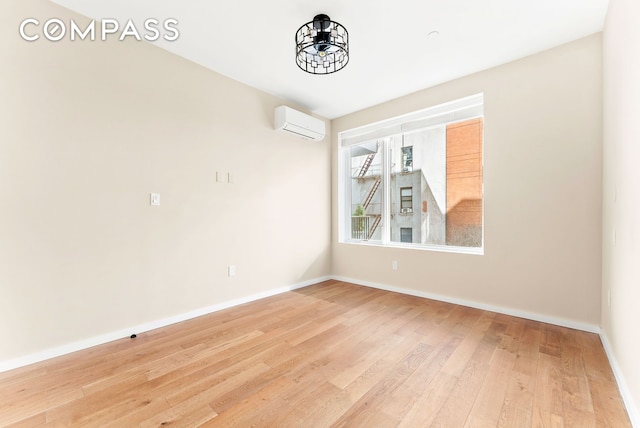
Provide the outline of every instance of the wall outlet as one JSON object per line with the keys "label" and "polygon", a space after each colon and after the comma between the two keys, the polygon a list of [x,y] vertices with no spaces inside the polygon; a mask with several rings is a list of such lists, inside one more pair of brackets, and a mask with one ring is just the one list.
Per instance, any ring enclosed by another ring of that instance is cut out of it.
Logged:
{"label": "wall outlet", "polygon": [[230,277],[234,277],[236,274],[236,269],[235,265],[229,265],[228,268],[228,276]]}
{"label": "wall outlet", "polygon": [[398,261],[394,260],[393,262],[392,260],[392,270],[398,270]]}

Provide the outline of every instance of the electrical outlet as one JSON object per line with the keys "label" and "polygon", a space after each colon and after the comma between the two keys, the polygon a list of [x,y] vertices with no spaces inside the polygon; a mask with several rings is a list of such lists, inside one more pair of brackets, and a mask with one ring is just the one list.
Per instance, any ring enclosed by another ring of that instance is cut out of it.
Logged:
{"label": "electrical outlet", "polygon": [[392,260],[392,270],[398,270],[398,263],[395,259],[393,262]]}

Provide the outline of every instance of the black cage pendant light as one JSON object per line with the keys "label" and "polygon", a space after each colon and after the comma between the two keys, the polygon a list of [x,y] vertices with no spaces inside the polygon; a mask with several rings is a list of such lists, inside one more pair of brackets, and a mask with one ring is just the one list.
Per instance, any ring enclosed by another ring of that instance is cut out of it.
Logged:
{"label": "black cage pendant light", "polygon": [[349,60],[348,33],[344,26],[334,21],[324,14],[315,15],[313,20],[301,26],[296,33],[296,64],[303,70],[312,74],[328,74],[336,72],[345,67]]}

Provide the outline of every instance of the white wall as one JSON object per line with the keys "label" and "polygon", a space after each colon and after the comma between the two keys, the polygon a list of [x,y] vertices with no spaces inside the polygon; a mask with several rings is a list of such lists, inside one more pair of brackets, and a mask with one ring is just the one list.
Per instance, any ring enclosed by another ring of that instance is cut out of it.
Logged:
{"label": "white wall", "polygon": [[[83,26],[87,19],[44,0],[0,1],[0,278],[0,365],[73,343],[90,343],[92,338],[234,300],[330,275],[330,142],[313,143],[273,131],[272,110],[283,101],[231,80],[144,42],[95,41],[25,42],[18,36],[18,26],[24,18],[75,20]],[[216,171],[234,173],[236,184],[216,183]],[[161,193],[161,207],[149,206],[149,192]],[[228,264],[237,266],[237,277],[227,278]]]}
{"label": "white wall", "polygon": [[[337,168],[335,164],[339,132],[475,94],[484,92],[484,186],[485,252],[484,256],[342,244],[338,242],[336,209],[333,218],[332,270],[335,275],[365,283],[398,288],[421,295],[433,295],[501,308],[596,331],[600,322],[601,280],[601,165],[602,159],[601,36],[597,34],[524,59],[469,76],[337,119],[332,122],[334,159],[333,186],[333,204],[337,204]],[[391,260],[398,260],[399,270],[391,270]]]}
{"label": "white wall", "polygon": [[[611,0],[603,34],[604,58],[604,123],[603,202],[603,268],[602,327],[627,408],[636,426],[640,426],[640,99],[640,5],[637,0]],[[608,292],[612,295],[610,307],[608,301]]]}

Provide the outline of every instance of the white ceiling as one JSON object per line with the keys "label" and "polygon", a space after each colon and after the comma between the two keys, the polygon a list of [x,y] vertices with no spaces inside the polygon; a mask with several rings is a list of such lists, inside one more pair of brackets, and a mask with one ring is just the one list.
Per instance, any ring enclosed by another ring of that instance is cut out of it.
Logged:
{"label": "white ceiling", "polygon": [[[447,81],[520,58],[601,31],[608,6],[608,0],[369,0],[326,0],[319,2],[304,0],[237,0],[233,1],[177,0],[53,0],[60,4],[94,19],[115,18],[123,22],[131,18],[142,29],[146,18],[177,18],[180,37],[176,42],[159,41],[155,43],[165,49],[241,82],[290,101],[326,118],[334,118]],[[325,13],[348,29],[350,40],[350,61],[344,69],[332,75],[312,75],[299,70],[295,62],[294,34],[301,25],[312,20],[317,13]],[[428,36],[431,31],[439,31],[439,36]]]}

